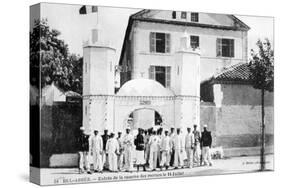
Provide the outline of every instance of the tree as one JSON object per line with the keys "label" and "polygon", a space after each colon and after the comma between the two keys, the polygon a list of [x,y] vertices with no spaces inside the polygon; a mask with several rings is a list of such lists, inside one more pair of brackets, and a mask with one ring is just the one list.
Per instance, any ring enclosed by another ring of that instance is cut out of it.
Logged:
{"label": "tree", "polygon": [[260,89],[261,91],[261,151],[260,158],[261,156],[260,163],[261,164],[260,169],[261,171],[265,170],[265,127],[264,118],[265,114],[264,105],[264,99],[265,91],[273,92],[274,88],[274,52],[268,39],[265,39],[264,43],[260,40],[257,41],[258,53],[257,53],[253,50],[251,50],[251,59],[249,64],[249,68],[251,73],[250,76],[250,80],[252,80],[253,87],[256,89]]}
{"label": "tree", "polygon": [[41,89],[45,86],[54,82],[57,85],[64,91],[71,90],[82,94],[82,58],[74,54],[69,54],[68,46],[63,40],[59,39],[60,32],[58,30],[52,29],[49,27],[46,19],[44,19],[35,21],[33,30],[30,34],[30,62],[31,70],[35,72],[39,70],[38,66],[38,62],[42,63],[41,64]]}

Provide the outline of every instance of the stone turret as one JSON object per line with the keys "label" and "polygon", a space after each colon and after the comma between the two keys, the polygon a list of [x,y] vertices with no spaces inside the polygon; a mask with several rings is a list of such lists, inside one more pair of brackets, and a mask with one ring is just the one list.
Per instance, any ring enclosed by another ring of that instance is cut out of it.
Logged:
{"label": "stone turret", "polygon": [[92,131],[97,128],[98,130],[108,128],[108,117],[112,117],[111,113],[113,113],[112,110],[110,96],[114,96],[114,63],[116,50],[107,42],[106,42],[102,36],[102,32],[98,28],[92,30],[91,36],[89,40],[84,43],[83,50],[83,125],[87,131]]}
{"label": "stone turret", "polygon": [[177,85],[175,93],[178,96],[175,102],[176,106],[175,107],[175,114],[182,114],[179,116],[175,115],[175,117],[179,117],[175,121],[176,126],[184,129],[185,131],[187,126],[193,126],[194,123],[199,125],[200,121],[200,63],[200,53],[199,49],[194,49],[190,47],[190,36],[185,32],[180,39],[180,46],[177,52],[176,63],[176,77],[175,75]]}

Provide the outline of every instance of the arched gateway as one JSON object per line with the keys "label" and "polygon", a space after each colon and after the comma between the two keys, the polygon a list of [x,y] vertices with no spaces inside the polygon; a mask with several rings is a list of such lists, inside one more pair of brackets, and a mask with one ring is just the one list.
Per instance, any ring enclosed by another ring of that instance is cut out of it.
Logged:
{"label": "arched gateway", "polygon": [[[115,130],[123,130],[127,125],[127,120],[130,114],[132,113],[140,119],[147,120],[142,122],[149,122],[150,118],[154,124],[154,113],[150,113],[155,111],[158,112],[162,119],[162,123],[163,127],[169,127],[174,126],[174,95],[172,91],[164,87],[159,83],[153,80],[145,79],[134,79],[127,82],[121,87],[119,91],[115,97]],[[142,112],[137,110],[142,109]],[[146,125],[142,125],[145,127]]]}
{"label": "arched gateway", "polygon": [[[195,124],[199,124],[200,110],[200,56],[199,52],[187,47],[189,36],[183,36],[180,41],[181,45],[179,50],[175,53],[173,62],[170,67],[171,73],[171,86],[167,89],[157,81],[150,79],[145,79],[136,75],[125,83],[115,95],[114,89],[115,87],[114,83],[116,74],[114,66],[115,54],[116,50],[105,43],[96,38],[84,44],[83,51],[83,125],[88,133],[96,129],[100,131],[107,129],[114,132],[123,131],[128,124],[127,120],[131,113],[137,119],[136,122],[139,123],[137,127],[141,127],[143,121],[147,125],[150,121],[152,125],[155,114],[146,112],[148,110],[156,111],[161,118],[163,127],[166,128],[174,127],[176,128],[181,127],[184,131],[187,126]],[[99,36],[97,30],[93,30],[97,33],[92,36]],[[132,70],[134,73],[138,70]]]}

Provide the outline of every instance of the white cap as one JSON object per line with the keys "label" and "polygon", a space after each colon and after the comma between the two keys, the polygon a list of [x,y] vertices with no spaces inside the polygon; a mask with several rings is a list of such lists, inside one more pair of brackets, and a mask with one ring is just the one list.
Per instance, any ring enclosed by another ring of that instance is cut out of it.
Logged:
{"label": "white cap", "polygon": [[132,129],[128,126],[127,128],[126,126],[126,130],[130,130]]}
{"label": "white cap", "polygon": [[81,129],[80,130],[84,131],[85,129],[83,126],[79,128]]}
{"label": "white cap", "polygon": [[203,127],[206,128],[207,128],[207,124],[204,124]]}

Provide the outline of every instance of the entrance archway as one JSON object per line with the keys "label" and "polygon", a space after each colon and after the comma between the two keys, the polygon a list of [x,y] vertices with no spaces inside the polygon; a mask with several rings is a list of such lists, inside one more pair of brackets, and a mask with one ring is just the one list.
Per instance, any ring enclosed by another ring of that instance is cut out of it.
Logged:
{"label": "entrance archway", "polygon": [[157,110],[150,108],[140,108],[134,110],[126,117],[125,121],[127,121],[127,125],[132,129],[134,130],[138,128],[147,129],[151,128],[155,126],[162,126],[163,121],[163,117],[162,116]]}

